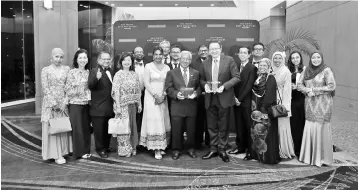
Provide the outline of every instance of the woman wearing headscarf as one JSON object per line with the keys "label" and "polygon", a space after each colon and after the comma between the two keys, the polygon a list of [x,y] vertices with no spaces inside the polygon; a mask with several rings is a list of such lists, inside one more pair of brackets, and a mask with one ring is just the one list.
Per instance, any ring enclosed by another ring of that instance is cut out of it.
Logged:
{"label": "woman wearing headscarf", "polygon": [[305,95],[297,89],[297,82],[299,79],[305,68],[303,64],[303,59],[301,53],[297,51],[292,51],[288,59],[287,65],[292,75],[291,76],[292,95],[291,104],[291,115],[290,119],[291,131],[294,145],[295,155],[299,157],[301,145],[303,133],[305,122],[305,114],[304,103]]}
{"label": "woman wearing headscarf", "polygon": [[90,151],[91,139],[91,132],[89,112],[89,102],[91,98],[91,93],[88,87],[88,77],[89,73],[88,66],[89,68],[88,59],[89,61],[87,50],[81,49],[75,53],[73,61],[73,66],[74,68],[70,70],[68,76],[65,89],[66,91],[66,95],[69,101],[69,111],[71,124],[72,128],[73,146],[73,157],[77,159],[78,158],[82,158],[86,159],[91,157]]}
{"label": "woman wearing headscarf", "polygon": [[282,105],[289,111],[287,117],[282,117],[278,118],[278,124],[280,143],[280,154],[281,158],[288,158],[290,159],[295,156],[294,150],[294,146],[291,133],[290,120],[291,114],[290,109],[291,111],[291,96],[292,92],[291,88],[291,73],[288,68],[284,64],[286,56],[284,52],[275,52],[272,57],[272,61],[273,63],[272,67],[277,84],[277,103]]}
{"label": "woman wearing headscarf", "polygon": [[42,156],[44,160],[55,159],[56,164],[62,164],[67,163],[63,156],[68,154],[68,153],[72,152],[72,143],[71,132],[59,133],[60,134],[50,135],[49,132],[49,120],[52,118],[63,117],[68,114],[67,105],[67,100],[65,94],[65,85],[67,78],[68,73],[70,69],[68,66],[62,65],[64,54],[63,50],[59,48],[53,48],[51,55],[51,64],[48,66],[43,68],[41,74],[41,79],[44,96],[42,104],[42,112],[41,116],[42,128]]}
{"label": "woman wearing headscarf", "polygon": [[313,52],[310,57],[309,65],[301,76],[298,82],[298,90],[299,90],[306,95],[305,100],[305,112],[306,120],[303,135],[299,161],[309,164],[318,166],[327,165],[333,165],[333,148],[331,126],[331,119],[333,103],[333,98],[336,86],[334,75],[331,69],[325,65],[322,53],[318,52]]}
{"label": "woman wearing headscarf", "polygon": [[269,59],[264,58],[259,61],[258,67],[258,77],[255,82],[252,90],[254,95],[253,102],[253,107],[254,109],[251,115],[253,120],[253,124],[250,132],[252,140],[252,150],[251,155],[247,155],[244,160],[248,160],[247,158],[251,159],[255,159],[262,163],[267,164],[278,164],[281,160],[279,152],[278,120],[270,116],[268,111],[271,106],[276,104],[276,89],[277,87],[275,78],[270,71],[271,64]]}

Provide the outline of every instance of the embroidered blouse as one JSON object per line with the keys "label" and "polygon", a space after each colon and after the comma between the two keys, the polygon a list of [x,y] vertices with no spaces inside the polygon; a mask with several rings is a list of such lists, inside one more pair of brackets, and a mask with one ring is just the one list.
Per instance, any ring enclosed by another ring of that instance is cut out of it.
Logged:
{"label": "embroidered blouse", "polygon": [[91,100],[91,93],[88,87],[88,79],[89,71],[87,70],[83,70],[76,68],[71,70],[70,69],[68,76],[65,89],[66,89],[66,95],[68,99],[70,104],[75,104],[84,105],[88,104],[89,100]]}

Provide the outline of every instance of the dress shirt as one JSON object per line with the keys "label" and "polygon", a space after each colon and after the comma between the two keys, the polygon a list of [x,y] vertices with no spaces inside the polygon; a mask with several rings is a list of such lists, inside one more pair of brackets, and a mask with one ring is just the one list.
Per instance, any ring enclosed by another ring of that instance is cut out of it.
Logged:
{"label": "dress shirt", "polygon": [[143,61],[142,60],[142,65],[139,64],[135,64],[135,71],[137,74],[139,78],[139,81],[141,90],[144,90],[144,83],[143,79],[144,67]]}
{"label": "dress shirt", "polygon": [[[172,64],[172,67],[173,69],[179,67],[179,61],[174,62],[174,59],[171,64]],[[177,67],[175,65],[177,65]],[[175,63],[177,63],[175,64]]]}
{"label": "dress shirt", "polygon": [[219,72],[220,65],[219,67],[220,63],[220,56],[216,58],[212,58],[212,77],[214,74],[214,68],[215,64],[214,60],[217,60],[218,72]]}
{"label": "dress shirt", "polygon": [[171,61],[171,59],[169,55],[165,57],[163,57],[162,62],[162,63],[166,63],[165,60],[167,57],[167,63],[170,63]]}
{"label": "dress shirt", "polygon": [[[189,82],[189,67],[186,68],[186,74],[188,84]],[[181,72],[181,73],[184,79],[184,68],[180,66]],[[186,83],[185,85],[187,85]],[[185,82],[185,79],[184,80]]]}

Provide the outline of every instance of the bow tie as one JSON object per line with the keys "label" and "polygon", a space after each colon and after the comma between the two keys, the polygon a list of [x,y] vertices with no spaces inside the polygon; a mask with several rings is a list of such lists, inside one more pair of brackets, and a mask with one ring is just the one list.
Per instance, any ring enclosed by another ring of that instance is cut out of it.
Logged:
{"label": "bow tie", "polygon": [[103,68],[103,70],[104,72],[109,71],[111,70],[108,68]]}
{"label": "bow tie", "polygon": [[136,62],[136,64],[139,64],[140,66],[144,63],[140,62]]}
{"label": "bow tie", "polygon": [[201,58],[203,61],[207,59],[206,57],[203,57]]}

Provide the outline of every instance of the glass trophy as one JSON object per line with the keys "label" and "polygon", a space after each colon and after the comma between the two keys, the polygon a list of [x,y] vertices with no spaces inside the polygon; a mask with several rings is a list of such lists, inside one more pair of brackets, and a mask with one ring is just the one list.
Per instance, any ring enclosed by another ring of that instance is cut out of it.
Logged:
{"label": "glass trophy", "polygon": [[217,92],[218,88],[221,86],[221,82],[219,81],[208,81],[207,83],[212,93],[213,91],[214,93]]}
{"label": "glass trophy", "polygon": [[194,90],[194,88],[189,88],[183,87],[179,89],[181,90],[180,91],[184,97],[185,98],[187,99],[189,95],[193,94]]}

